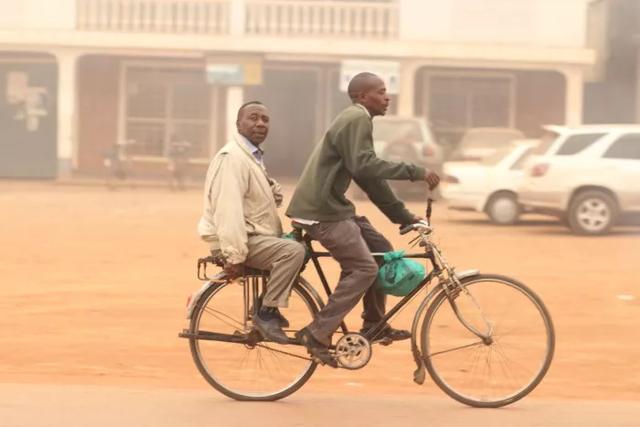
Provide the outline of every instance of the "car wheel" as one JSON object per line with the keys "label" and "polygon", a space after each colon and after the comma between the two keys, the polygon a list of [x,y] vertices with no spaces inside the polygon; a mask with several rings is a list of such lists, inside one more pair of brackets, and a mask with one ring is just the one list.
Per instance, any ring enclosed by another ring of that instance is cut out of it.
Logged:
{"label": "car wheel", "polygon": [[492,222],[499,225],[512,225],[518,221],[521,209],[517,201],[517,197],[512,193],[497,193],[491,196],[485,209],[486,212]]}
{"label": "car wheel", "polygon": [[576,234],[591,235],[599,235],[607,233],[614,223],[617,215],[617,206],[615,201],[612,196],[601,191],[594,190],[580,193],[571,201],[569,210],[568,219],[571,228]]}

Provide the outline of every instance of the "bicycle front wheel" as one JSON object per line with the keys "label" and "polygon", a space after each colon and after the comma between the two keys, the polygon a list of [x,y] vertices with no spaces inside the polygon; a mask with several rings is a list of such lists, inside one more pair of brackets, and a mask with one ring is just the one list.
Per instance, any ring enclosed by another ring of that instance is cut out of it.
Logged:
{"label": "bicycle front wheel", "polygon": [[[259,341],[254,344],[208,339],[190,338],[191,352],[196,366],[207,382],[220,392],[233,399],[247,401],[273,401],[288,396],[297,390],[311,377],[317,366],[307,355],[305,347],[297,345],[284,345],[268,341]],[[196,307],[192,316],[190,332],[195,335],[217,334],[228,337],[232,336],[241,338],[257,333],[252,331],[252,322],[244,320],[245,307],[243,285],[232,282],[216,284],[207,290]],[[318,309],[314,300],[300,284],[296,284],[292,289],[288,307],[280,310],[290,323],[289,327],[283,328],[288,336],[310,323]]]}
{"label": "bicycle front wheel", "polygon": [[[444,291],[438,294],[426,312],[421,334],[421,345],[426,367],[434,381],[446,394],[458,401],[474,407],[499,407],[515,402],[530,393],[540,382],[548,370],[554,353],[555,335],[551,318],[541,299],[531,290],[524,285],[512,279],[496,275],[479,275],[462,279],[463,290],[456,291],[451,297],[451,304]],[[480,337],[465,326],[465,322],[484,337]]]}

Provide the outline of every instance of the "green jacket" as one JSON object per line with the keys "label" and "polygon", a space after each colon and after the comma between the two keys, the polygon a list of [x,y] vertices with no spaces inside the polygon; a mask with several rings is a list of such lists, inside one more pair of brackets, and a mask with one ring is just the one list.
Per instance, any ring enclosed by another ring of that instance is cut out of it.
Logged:
{"label": "green jacket", "polygon": [[355,216],[355,207],[344,195],[353,179],[365,191],[373,203],[394,223],[403,224],[411,222],[413,216],[396,197],[385,180],[423,180],[427,172],[424,168],[403,163],[389,162],[378,158],[374,152],[371,119],[363,108],[357,105],[351,105],[341,112],[333,122],[323,138],[313,151],[300,178],[286,213],[288,217],[327,222],[344,220]]}

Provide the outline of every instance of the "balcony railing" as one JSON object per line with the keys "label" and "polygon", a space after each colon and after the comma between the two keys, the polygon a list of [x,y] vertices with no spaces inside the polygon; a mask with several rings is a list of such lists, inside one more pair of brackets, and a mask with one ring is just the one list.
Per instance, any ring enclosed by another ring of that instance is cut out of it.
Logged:
{"label": "balcony railing", "polygon": [[393,38],[397,36],[398,28],[398,12],[396,3],[382,3],[347,1],[282,0],[246,0],[247,7],[246,16],[246,33],[251,34],[307,36],[319,36],[357,38]]}
{"label": "balcony railing", "polygon": [[227,33],[229,28],[229,16],[230,0],[77,0],[77,28],[83,30],[160,33],[189,33],[222,34]]}
{"label": "balcony railing", "polygon": [[228,34],[233,24],[236,34],[307,37],[368,38],[386,39],[398,37],[398,5],[394,2],[291,0],[77,0],[77,28],[81,30],[182,34]]}

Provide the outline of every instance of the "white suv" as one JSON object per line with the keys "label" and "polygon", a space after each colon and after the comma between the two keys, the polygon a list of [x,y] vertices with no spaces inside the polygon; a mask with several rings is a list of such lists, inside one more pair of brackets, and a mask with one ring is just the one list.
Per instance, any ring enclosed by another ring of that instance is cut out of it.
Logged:
{"label": "white suv", "polygon": [[607,233],[622,214],[640,214],[640,126],[628,125],[591,125],[573,128],[554,126],[544,128],[549,132],[527,163],[525,178],[518,189],[519,201],[526,210],[559,216],[575,233],[595,235]]}

